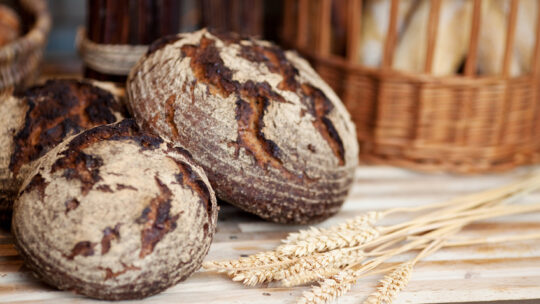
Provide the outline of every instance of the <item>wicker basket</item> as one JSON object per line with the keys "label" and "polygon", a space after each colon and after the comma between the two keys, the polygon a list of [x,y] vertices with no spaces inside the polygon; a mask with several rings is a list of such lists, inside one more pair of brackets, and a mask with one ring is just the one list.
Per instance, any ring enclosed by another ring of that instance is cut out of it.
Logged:
{"label": "wicker basket", "polygon": [[[440,0],[431,1],[428,24],[426,65],[424,73],[399,72],[391,68],[396,38],[396,23],[399,0],[391,0],[389,24],[380,68],[368,68],[357,63],[354,55],[358,49],[358,36],[360,32],[362,0],[344,0],[338,1],[346,6],[345,15],[344,56],[332,55],[330,38],[332,27],[332,0],[316,0],[316,13],[310,13],[307,0],[286,0],[284,29],[288,29],[283,35],[285,41],[310,59],[323,78],[331,85],[342,98],[356,123],[361,150],[360,158],[366,162],[388,164],[428,171],[445,171],[463,173],[479,173],[506,170],[521,165],[534,163],[540,160],[539,52],[540,30],[537,34],[531,73],[525,76],[509,77],[510,56],[515,35],[518,1],[511,0],[509,13],[502,76],[479,76],[475,75],[482,0],[474,0],[469,50],[462,75],[436,77],[430,74],[436,38],[436,30],[439,18]],[[320,22],[312,22],[312,18],[317,18]],[[313,24],[318,24],[318,28],[313,29]]]}
{"label": "wicker basket", "polygon": [[33,81],[37,73],[37,69],[42,57],[43,51],[51,23],[50,17],[47,8],[46,1],[42,0],[20,0],[19,2],[22,12],[23,20],[28,19],[30,25],[26,33],[13,42],[0,48],[0,92],[12,87],[23,86],[29,84]]}

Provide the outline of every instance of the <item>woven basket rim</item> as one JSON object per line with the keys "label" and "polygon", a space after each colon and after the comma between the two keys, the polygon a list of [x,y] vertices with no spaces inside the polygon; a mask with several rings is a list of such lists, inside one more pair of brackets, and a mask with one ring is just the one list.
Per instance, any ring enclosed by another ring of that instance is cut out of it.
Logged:
{"label": "woven basket rim", "polygon": [[348,74],[355,74],[359,76],[382,78],[390,79],[394,81],[403,81],[421,84],[437,84],[452,85],[470,87],[474,87],[490,85],[502,85],[510,82],[514,83],[534,81],[534,76],[529,74],[518,76],[486,75],[467,76],[459,74],[453,75],[437,76],[426,73],[410,72],[391,69],[385,69],[378,67],[369,67],[358,63],[346,61],[346,58],[332,54],[322,56],[315,53],[312,49],[304,48],[297,48],[298,52],[309,59],[314,60],[320,63],[334,66],[347,71]]}
{"label": "woven basket rim", "polygon": [[26,33],[10,43],[0,48],[0,63],[10,62],[22,54],[25,54],[43,46],[46,42],[46,38],[51,26],[51,18],[45,0],[20,0],[22,7],[30,13],[34,15],[36,19],[30,30]]}

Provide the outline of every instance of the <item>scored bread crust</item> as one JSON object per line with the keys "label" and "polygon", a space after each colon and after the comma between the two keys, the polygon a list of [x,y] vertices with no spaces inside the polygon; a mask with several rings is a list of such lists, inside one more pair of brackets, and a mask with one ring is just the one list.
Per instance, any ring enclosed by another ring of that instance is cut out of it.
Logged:
{"label": "scored bread crust", "polygon": [[7,96],[0,102],[0,116],[2,120],[0,130],[0,220],[5,224],[10,222],[11,207],[21,184],[36,160],[67,137],[93,127],[118,121],[127,116],[127,112],[123,103],[122,97],[106,89],[102,89],[105,85],[92,82],[69,79],[49,80],[45,84],[33,87],[15,96]]}
{"label": "scored bread crust", "polygon": [[158,137],[141,133],[133,120],[125,120],[119,123],[94,128],[67,139],[40,159],[35,169],[25,181],[19,197],[15,203],[12,228],[17,248],[28,266],[43,281],[60,289],[73,291],[95,298],[113,300],[142,298],[159,292],[179,282],[199,268],[208,251],[215,229],[217,218],[217,209],[215,196],[203,171],[194,163],[186,152],[167,143]]}
{"label": "scored bread crust", "polygon": [[218,197],[268,220],[284,223],[304,223],[320,221],[336,213],[344,201],[353,181],[358,155],[358,147],[354,126],[347,111],[337,96],[309,65],[294,52],[285,52],[269,42],[216,34],[204,29],[193,33],[170,36],[154,43],[130,73],[127,84],[128,104],[134,116],[143,129],[156,133],[185,148],[205,170]]}

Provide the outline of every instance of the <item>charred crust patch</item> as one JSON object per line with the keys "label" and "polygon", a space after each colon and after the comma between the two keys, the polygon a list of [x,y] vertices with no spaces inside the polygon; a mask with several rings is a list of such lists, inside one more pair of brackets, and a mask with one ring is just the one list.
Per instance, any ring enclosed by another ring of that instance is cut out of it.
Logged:
{"label": "charred crust patch", "polygon": [[68,200],[64,202],[64,204],[66,208],[65,213],[66,214],[67,214],[71,211],[77,209],[80,204],[80,203],[77,199],[73,198]]}
{"label": "charred crust patch", "polygon": [[139,256],[141,259],[152,253],[156,245],[164,236],[166,234],[176,229],[179,216],[179,214],[173,216],[170,214],[172,194],[171,190],[155,175],[155,181],[159,189],[160,193],[150,201],[149,206],[144,209],[140,217],[135,221],[138,223],[144,225],[141,233],[141,248]]}
{"label": "charred crust patch", "polygon": [[275,45],[269,46],[258,45],[255,41],[251,40],[249,45],[242,45],[241,47],[240,56],[254,63],[263,63],[271,72],[280,74],[284,79],[277,85],[279,89],[295,92],[299,89],[300,85],[296,78],[299,73],[297,68],[287,59],[283,50]]}
{"label": "charred crust patch", "polygon": [[147,51],[146,56],[148,56],[160,49],[169,44],[171,44],[183,38],[182,35],[175,34],[173,35],[168,35],[160,38],[153,42],[149,47]]}
{"label": "charred crust patch", "polygon": [[308,111],[314,118],[312,122],[313,125],[329,145],[334,154],[338,160],[338,164],[342,167],[345,163],[345,153],[343,143],[331,120],[326,116],[334,109],[334,105],[332,103],[321,90],[308,84],[302,84],[301,88],[304,95],[303,99]]}
{"label": "charred crust patch", "polygon": [[138,191],[138,189],[132,186],[123,184],[116,184],[116,189],[117,191],[124,190],[129,190]]}
{"label": "charred crust patch", "polygon": [[87,241],[82,241],[75,244],[70,254],[66,256],[67,259],[72,260],[77,256],[82,256],[86,257],[91,256],[94,254],[94,248],[97,244]]}
{"label": "charred crust patch", "polygon": [[175,174],[176,181],[181,185],[185,185],[195,192],[200,198],[202,204],[203,204],[209,218],[210,220],[212,217],[212,212],[211,195],[209,190],[206,184],[195,171],[193,171],[190,165],[182,161],[172,157],[169,158],[175,162],[179,169],[179,173]]}
{"label": "charred crust patch", "polygon": [[100,168],[103,164],[103,160],[99,157],[87,154],[79,150],[67,150],[62,153],[62,157],[56,160],[51,169],[52,174],[53,173],[59,170],[63,170],[63,177],[69,180],[78,179],[82,184],[81,189],[84,196],[91,190],[95,183],[101,180],[100,173]]}
{"label": "charred crust patch", "polygon": [[223,60],[220,56],[218,49],[215,46],[215,40],[204,37],[203,36],[199,45],[185,45],[181,47],[181,49],[183,56],[191,58],[190,66],[192,69],[197,79],[207,84],[212,92],[226,98],[232,93],[238,91],[239,82],[232,79],[233,75],[233,71],[226,66]]}
{"label": "charred crust patch", "polygon": [[118,123],[110,125],[104,125],[96,127],[79,134],[72,139],[68,146],[68,150],[81,150],[86,148],[95,143],[106,140],[130,140],[138,144],[141,150],[153,150],[158,148],[163,142],[163,141],[160,137],[147,133],[141,131],[134,119],[125,119]]}
{"label": "charred crust patch", "polygon": [[115,99],[111,93],[87,83],[74,80],[51,80],[40,86],[34,87],[17,96],[24,99],[28,107],[23,127],[14,137],[14,150],[9,167],[16,175],[19,171],[21,166],[38,158],[55,146],[68,136],[99,125],[112,123],[117,120],[112,111],[127,115],[126,109]]}
{"label": "charred crust patch", "polygon": [[[157,149],[163,142],[162,138],[149,134],[140,132],[139,128],[132,119],[127,119],[119,123],[112,125],[99,126],[81,133],[73,138],[69,143],[66,150],[60,153],[61,157],[56,160],[51,169],[52,174],[59,170],[63,170],[63,176],[67,179],[77,179],[81,181],[83,195],[87,194],[97,182],[101,180],[100,173],[100,168],[103,164],[103,160],[96,156],[83,152],[84,149],[98,142],[106,140],[127,140],[135,142],[143,150],[150,150]],[[107,186],[98,188],[98,190],[107,192],[112,190]]]}
{"label": "charred crust patch", "polygon": [[121,223],[117,224],[113,227],[114,228],[108,227],[103,230],[103,236],[101,242],[101,255],[107,254],[111,247],[111,242],[114,240],[119,240],[120,238],[120,229]]}
{"label": "charred crust patch", "polygon": [[37,173],[37,174],[33,176],[30,182],[25,188],[22,192],[22,193],[27,192],[29,192],[35,189],[38,191],[39,196],[41,200],[43,200],[45,195],[45,190],[48,184],[49,184],[43,177],[40,173]]}
{"label": "charred crust patch", "polygon": [[227,44],[236,43],[238,43],[243,40],[247,40],[251,39],[247,36],[241,34],[229,31],[222,30],[214,28],[210,28],[206,30],[214,36],[218,38],[222,41]]}

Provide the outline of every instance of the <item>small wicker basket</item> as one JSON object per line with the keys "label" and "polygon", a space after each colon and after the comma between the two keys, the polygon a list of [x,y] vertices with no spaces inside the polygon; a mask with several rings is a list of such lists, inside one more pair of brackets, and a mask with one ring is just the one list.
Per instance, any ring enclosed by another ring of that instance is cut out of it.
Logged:
{"label": "small wicker basket", "polygon": [[50,17],[45,0],[20,0],[19,3],[25,17],[28,16],[28,20],[27,24],[30,24],[27,32],[16,40],[0,48],[0,92],[13,87],[29,85],[37,75],[37,70],[43,53],[51,23]]}
{"label": "small wicker basket", "polygon": [[[400,0],[392,0],[390,6],[388,32],[385,39],[381,68],[370,68],[360,65],[356,60],[361,22],[362,0],[340,0],[345,6],[344,56],[333,55],[331,51],[332,11],[335,7],[333,0],[320,0],[310,3],[306,0],[285,0],[283,39],[310,59],[323,78],[336,90],[348,108],[356,124],[361,150],[360,158],[366,162],[388,164],[428,171],[443,171],[463,173],[479,173],[505,170],[540,161],[540,111],[539,88],[540,30],[537,30],[531,73],[518,77],[510,77],[510,57],[514,40],[519,1],[511,0],[509,12],[502,72],[500,76],[476,76],[476,65],[482,0],[474,0],[469,48],[462,75],[448,76],[432,76],[431,71],[436,38],[439,19],[440,0],[431,1],[427,31],[427,53],[424,73],[414,73],[402,72],[392,69],[392,57],[396,42],[396,22]],[[309,5],[316,5],[316,13],[310,12]],[[540,29],[540,21],[536,26]]]}

